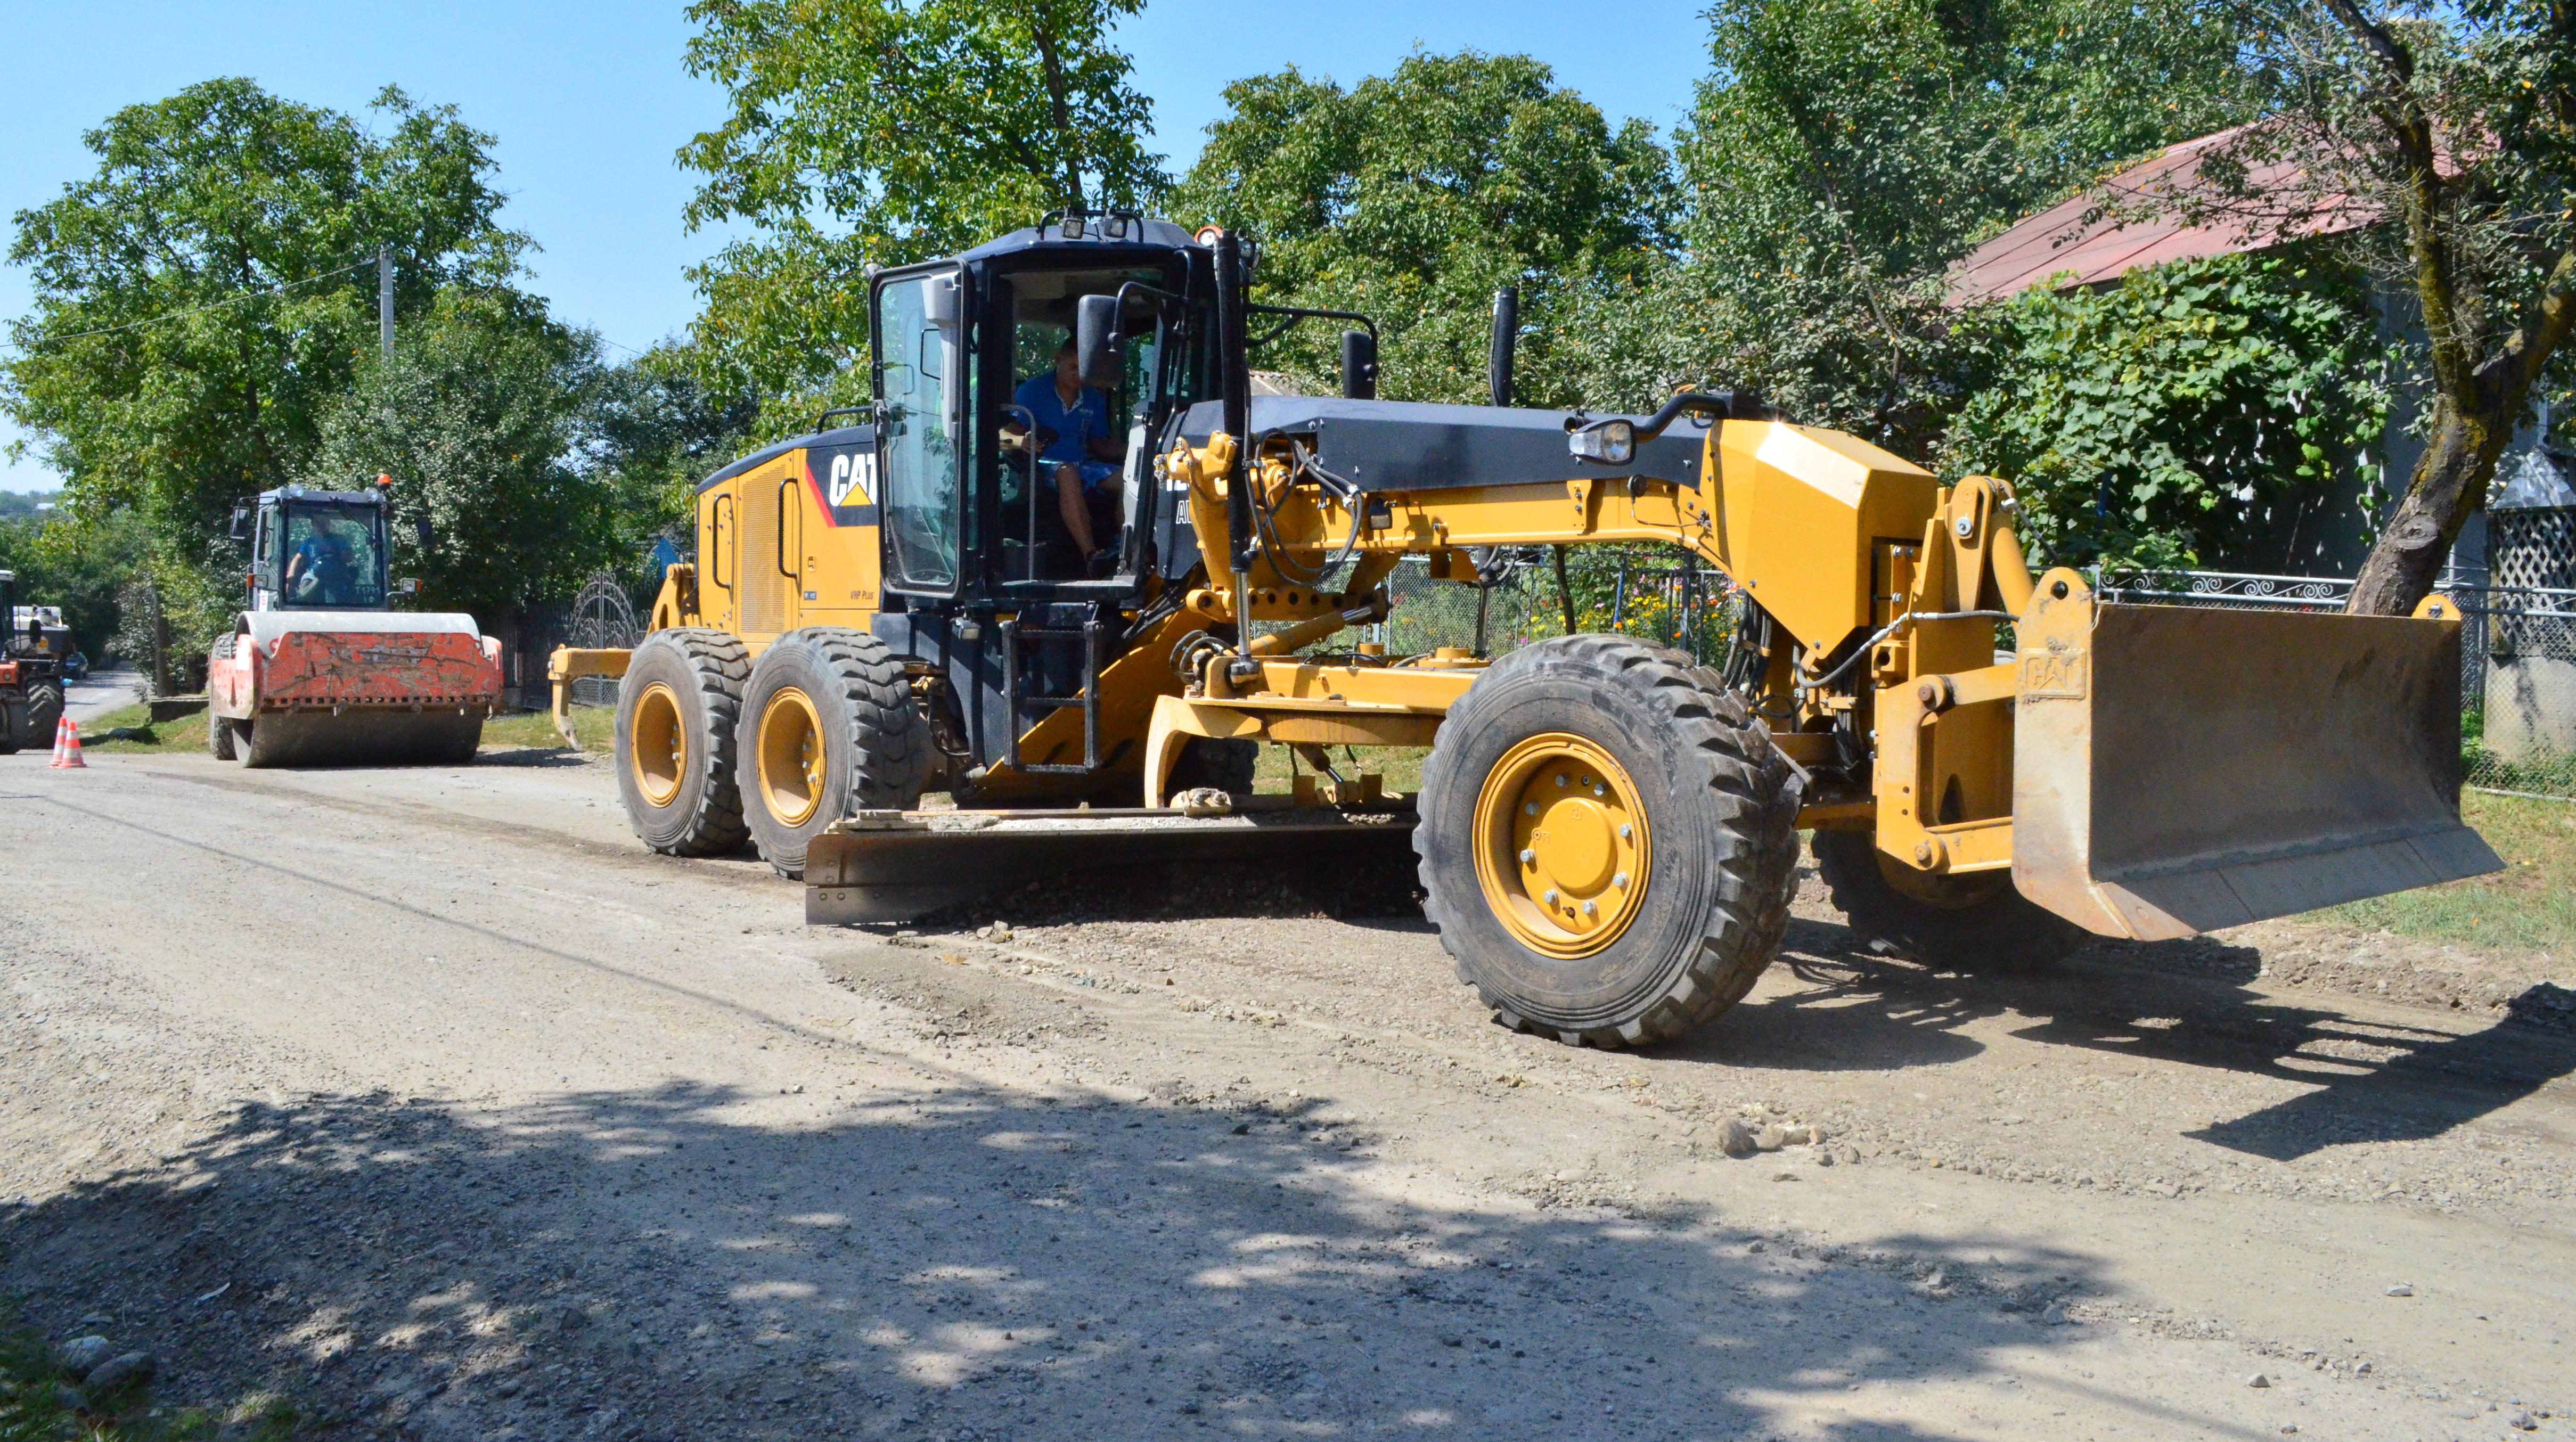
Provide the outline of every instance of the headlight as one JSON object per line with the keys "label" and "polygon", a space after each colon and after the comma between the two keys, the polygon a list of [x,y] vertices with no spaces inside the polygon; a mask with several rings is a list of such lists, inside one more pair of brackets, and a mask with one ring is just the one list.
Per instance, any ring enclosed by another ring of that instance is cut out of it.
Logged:
{"label": "headlight", "polygon": [[1580,459],[1610,465],[1626,465],[1633,461],[1635,453],[1635,426],[1630,420],[1615,418],[1590,424],[1569,434],[1570,454]]}

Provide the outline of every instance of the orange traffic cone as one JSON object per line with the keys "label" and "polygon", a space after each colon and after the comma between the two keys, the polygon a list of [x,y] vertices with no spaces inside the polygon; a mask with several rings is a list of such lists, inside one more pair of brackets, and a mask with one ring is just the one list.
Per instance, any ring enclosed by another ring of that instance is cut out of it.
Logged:
{"label": "orange traffic cone", "polygon": [[59,720],[53,757],[50,763],[50,769],[85,769],[80,737],[76,723],[67,714]]}

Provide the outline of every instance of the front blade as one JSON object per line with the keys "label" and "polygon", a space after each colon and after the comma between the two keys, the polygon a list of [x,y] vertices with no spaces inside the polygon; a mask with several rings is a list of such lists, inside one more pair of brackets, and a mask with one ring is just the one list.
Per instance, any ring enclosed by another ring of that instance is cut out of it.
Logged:
{"label": "front blade", "polygon": [[2014,879],[2029,899],[2098,933],[2146,939],[2171,938],[2499,870],[2503,863],[2458,816],[2460,625],[2449,620],[2102,604],[2074,583],[2061,598],[2046,584],[2018,631],[2019,692],[2015,721]]}
{"label": "front blade", "polygon": [[805,873],[807,922],[824,925],[904,921],[991,891],[1092,870],[1330,855],[1362,868],[1404,865],[1409,858],[1414,817],[1408,812],[1352,813],[1309,807],[1195,819],[1171,810],[868,812],[836,824],[809,844]]}

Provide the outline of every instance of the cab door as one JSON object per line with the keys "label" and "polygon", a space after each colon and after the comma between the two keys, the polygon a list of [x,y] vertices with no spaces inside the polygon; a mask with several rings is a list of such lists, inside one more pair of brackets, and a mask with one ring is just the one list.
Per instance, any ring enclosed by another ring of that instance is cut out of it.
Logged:
{"label": "cab door", "polygon": [[961,576],[970,381],[962,318],[964,314],[961,274],[952,262],[884,273],[873,296],[874,386],[879,405],[875,444],[880,500],[883,587],[887,592],[942,599],[957,595]]}

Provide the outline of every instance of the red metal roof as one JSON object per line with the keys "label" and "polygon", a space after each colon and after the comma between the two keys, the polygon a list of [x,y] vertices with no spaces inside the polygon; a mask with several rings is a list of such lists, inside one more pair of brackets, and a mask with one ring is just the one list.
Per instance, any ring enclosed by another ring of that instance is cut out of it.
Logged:
{"label": "red metal roof", "polygon": [[1970,252],[1953,271],[1947,302],[1954,307],[2012,295],[2045,283],[2061,289],[2109,282],[2138,267],[2268,248],[2286,241],[2358,229],[2378,219],[2373,207],[2346,195],[2314,196],[2303,183],[2304,169],[2290,161],[2249,165],[2241,196],[2215,186],[2201,175],[2201,162],[2243,133],[2240,127],[2187,141],[2021,222]]}

